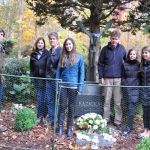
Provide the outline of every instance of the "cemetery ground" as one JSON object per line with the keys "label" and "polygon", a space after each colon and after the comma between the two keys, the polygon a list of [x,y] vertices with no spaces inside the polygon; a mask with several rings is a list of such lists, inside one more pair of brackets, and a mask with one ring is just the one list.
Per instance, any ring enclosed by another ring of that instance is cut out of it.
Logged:
{"label": "cemetery ground", "polygon": [[[14,117],[16,113],[16,110],[11,110],[12,103],[5,103],[3,109],[2,113],[3,121],[0,121],[0,125],[5,125],[8,129],[4,132],[0,132],[0,150],[7,150],[30,149],[47,150],[51,150],[51,148],[54,138],[55,144],[55,149],[58,150],[91,150],[90,145],[83,146],[79,145],[76,144],[76,133],[79,132],[75,130],[75,123],[73,127],[74,133],[73,137],[70,138],[66,136],[65,132],[66,130],[66,123],[64,123],[64,133],[62,137],[60,138],[56,136],[54,137],[53,130],[49,124],[47,122],[47,127],[37,126],[30,130],[21,132],[16,131],[13,127],[14,123]],[[114,135],[116,139],[116,142],[115,142],[113,147],[99,147],[99,150],[134,150],[137,144],[139,144],[141,140],[137,138],[137,134],[141,132],[142,132],[143,128],[142,118],[141,116],[137,114],[134,118],[134,123],[133,125],[135,130],[132,131],[129,135],[125,136],[121,136],[120,134],[121,132],[116,129],[111,123],[107,126],[115,129],[115,133]],[[123,119],[123,130],[125,127],[125,122]]]}

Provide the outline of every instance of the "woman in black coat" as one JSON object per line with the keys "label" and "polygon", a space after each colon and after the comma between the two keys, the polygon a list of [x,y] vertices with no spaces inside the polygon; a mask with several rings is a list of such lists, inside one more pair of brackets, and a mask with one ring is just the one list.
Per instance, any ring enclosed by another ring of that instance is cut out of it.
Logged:
{"label": "woman in black coat", "polygon": [[[41,37],[37,39],[34,45],[30,59],[30,76],[32,77],[45,78],[46,74],[46,66],[48,54],[48,50],[46,50],[45,45],[45,40]],[[31,79],[31,80],[34,85],[36,89],[38,102],[37,107],[37,116],[38,118],[36,123],[42,123],[42,125],[46,125],[46,121],[45,118],[47,114],[47,106],[46,89],[46,84],[45,80],[41,79]]]}
{"label": "woman in black coat", "polygon": [[146,46],[142,48],[141,57],[141,68],[140,66],[141,74],[141,82],[140,99],[140,103],[142,104],[143,112],[143,118],[144,128],[144,132],[139,134],[138,133],[138,138],[141,138],[150,137],[150,46]]}
{"label": "woman in black coat", "polygon": [[[140,85],[139,72],[140,68],[140,64],[138,60],[138,55],[135,49],[130,49],[127,56],[127,59],[123,65],[122,70],[122,85],[127,86],[138,86]],[[128,114],[126,128],[122,133],[122,136],[124,136],[130,133],[133,129],[132,125],[134,113],[134,109],[135,105],[139,100],[139,88],[131,87],[123,87],[123,94],[126,100],[127,100]]]}

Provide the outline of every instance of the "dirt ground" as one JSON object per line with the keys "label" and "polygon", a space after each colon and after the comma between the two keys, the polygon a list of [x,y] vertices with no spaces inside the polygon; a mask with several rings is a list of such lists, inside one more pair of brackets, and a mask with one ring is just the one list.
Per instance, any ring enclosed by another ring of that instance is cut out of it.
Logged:
{"label": "dirt ground", "polygon": [[[0,150],[10,150],[26,149],[31,150],[35,149],[42,150],[51,150],[52,143],[54,143],[55,149],[58,150],[91,150],[90,145],[87,145],[83,147],[79,145],[76,144],[76,132],[74,129],[74,135],[72,138],[68,138],[65,133],[66,128],[65,130],[64,128],[64,135],[60,138],[59,138],[53,134],[53,130],[47,123],[47,127],[36,126],[32,129],[28,131],[20,132],[15,131],[13,127],[14,123],[14,117],[16,113],[16,111],[15,110],[11,110],[9,106],[5,106],[2,112],[3,120],[4,121],[0,121],[0,125],[5,125],[8,129],[4,132],[0,132]],[[107,126],[115,129],[114,135],[117,140],[114,144],[114,146],[112,147],[99,147],[99,150],[134,150],[137,144],[142,140],[137,138],[137,134],[141,132],[143,128],[142,119],[140,115],[136,115],[134,118],[134,130],[129,135],[125,136],[126,137],[120,135],[121,132],[117,130],[116,129],[111,123]],[[123,128],[125,127],[124,125]]]}

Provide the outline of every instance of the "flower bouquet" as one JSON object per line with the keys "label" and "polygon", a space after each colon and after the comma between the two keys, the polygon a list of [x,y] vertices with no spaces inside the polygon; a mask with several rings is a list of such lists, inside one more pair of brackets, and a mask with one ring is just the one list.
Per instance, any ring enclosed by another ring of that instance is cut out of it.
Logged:
{"label": "flower bouquet", "polygon": [[93,135],[100,135],[104,138],[101,140],[105,140],[113,142],[117,141],[116,140],[111,134],[111,133],[107,127],[107,121],[104,119],[103,119],[101,115],[94,113],[88,113],[84,115],[83,115],[78,118],[77,118],[76,122],[77,126],[79,132],[77,132],[77,139],[80,140],[84,139],[85,140],[89,142],[93,139]]}
{"label": "flower bouquet", "polygon": [[103,119],[101,115],[94,113],[88,113],[84,115],[83,115],[78,118],[77,119],[77,128],[82,131],[83,129],[84,133],[90,134],[95,133],[99,134],[100,133],[108,133],[109,131],[106,126],[107,126],[107,121],[104,119]]}

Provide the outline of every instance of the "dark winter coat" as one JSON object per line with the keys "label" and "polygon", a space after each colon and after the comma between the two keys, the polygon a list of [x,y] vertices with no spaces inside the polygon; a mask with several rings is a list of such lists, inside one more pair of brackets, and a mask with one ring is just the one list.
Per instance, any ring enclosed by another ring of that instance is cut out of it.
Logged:
{"label": "dark winter coat", "polygon": [[[143,66],[143,68],[141,72],[141,85],[144,86],[150,86],[150,61],[144,61]],[[146,106],[150,106],[150,87],[143,87],[141,88],[140,97],[140,101],[142,105]]]}
{"label": "dark winter coat", "polygon": [[62,49],[59,45],[55,50],[53,54],[52,51],[52,49],[50,49],[48,56],[47,62],[46,77],[47,78],[55,78],[56,76],[56,72],[60,57],[61,51],[62,53]]}
{"label": "dark winter coat", "polygon": [[[2,45],[0,43],[0,74],[3,74],[4,66],[5,52],[3,49]],[[3,81],[3,76],[0,76],[0,83],[4,82]]]}
{"label": "dark winter coat", "polygon": [[123,61],[124,60],[126,60],[127,53],[126,52],[124,46],[118,43],[118,44],[115,49],[111,47],[111,43],[109,41],[108,45],[103,48],[100,54],[99,60],[98,63],[98,71],[100,80],[102,78],[121,78],[121,69]]}
{"label": "dark winter coat", "polygon": [[[38,58],[39,51],[38,50],[33,53],[32,54],[30,58],[30,76],[32,77],[36,77],[45,78],[46,76],[46,67],[48,55],[48,50],[44,49],[46,50],[43,50],[43,52],[39,59]],[[44,87],[45,85],[45,83],[43,81],[45,80],[31,79],[33,83],[36,87]]]}
{"label": "dark winter coat", "polygon": [[[122,79],[121,84],[125,86],[139,86],[140,84],[140,71],[139,73],[140,67],[140,63],[136,60],[129,60],[125,62],[122,67]],[[139,101],[139,88],[133,87],[132,88],[128,87],[124,87],[122,88],[123,92],[123,96],[126,101],[127,99],[127,102],[133,102],[135,103]]]}

